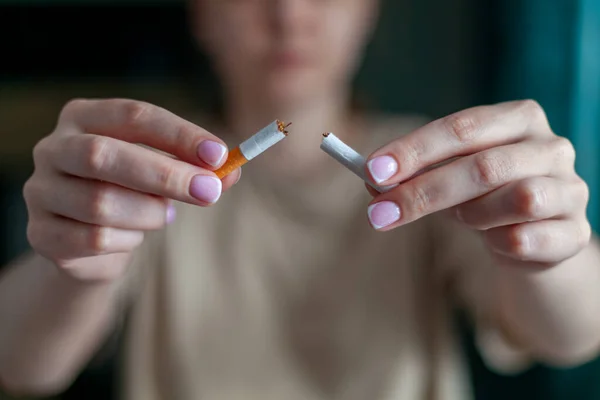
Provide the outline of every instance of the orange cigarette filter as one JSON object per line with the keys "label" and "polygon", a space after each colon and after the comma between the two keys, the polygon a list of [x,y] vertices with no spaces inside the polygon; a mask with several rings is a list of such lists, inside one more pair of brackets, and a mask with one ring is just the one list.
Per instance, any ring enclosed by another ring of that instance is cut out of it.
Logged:
{"label": "orange cigarette filter", "polygon": [[380,193],[384,193],[396,187],[398,185],[379,186],[372,182],[366,172],[366,159],[362,155],[342,141],[337,136],[330,132],[328,133],[324,133],[320,148],[329,155],[356,175],[365,181],[369,185]]}
{"label": "orange cigarette filter", "polygon": [[221,179],[228,175],[262,153],[282,140],[288,135],[287,127],[292,123],[286,124],[279,120],[275,120],[232,150],[230,151],[226,162],[222,167],[215,171],[215,174]]}
{"label": "orange cigarette filter", "polygon": [[218,178],[221,179],[228,175],[248,162],[248,161],[242,154],[239,147],[235,147],[232,151],[229,152],[227,160],[225,164],[215,172]]}

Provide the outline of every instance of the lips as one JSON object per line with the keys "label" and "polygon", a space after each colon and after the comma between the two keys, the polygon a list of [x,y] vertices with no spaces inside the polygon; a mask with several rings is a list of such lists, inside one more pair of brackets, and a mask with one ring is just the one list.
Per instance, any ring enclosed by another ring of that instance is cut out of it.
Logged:
{"label": "lips", "polygon": [[287,52],[279,52],[270,57],[270,63],[273,68],[299,68],[308,66],[310,63],[307,57],[303,56],[300,52],[285,51]]}

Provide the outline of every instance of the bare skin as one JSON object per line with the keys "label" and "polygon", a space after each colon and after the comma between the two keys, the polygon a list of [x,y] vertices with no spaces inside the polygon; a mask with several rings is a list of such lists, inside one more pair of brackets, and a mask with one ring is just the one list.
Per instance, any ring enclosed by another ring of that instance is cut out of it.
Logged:
{"label": "bare skin", "polygon": [[[131,252],[142,242],[144,232],[162,228],[170,218],[169,198],[206,207],[239,178],[239,171],[225,178],[221,184],[201,193],[191,189],[194,176],[212,178],[222,159],[202,160],[197,147],[205,140],[223,143],[210,133],[158,107],[129,100],[83,100],[67,104],[53,133],[34,149],[36,170],[24,189],[30,215],[29,238],[36,255],[16,261],[0,279],[0,383],[15,393],[46,394],[63,390],[97,349],[115,317],[115,290],[127,267]],[[526,102],[472,109],[433,123],[380,149],[370,157],[389,155],[399,163],[399,169],[384,183],[403,182],[395,191],[376,197],[372,203],[391,202],[398,207],[399,220],[380,228],[385,231],[434,212],[458,213],[466,225],[482,231],[499,263],[491,292],[497,293],[497,319],[541,360],[570,366],[596,355],[600,341],[600,259],[597,243],[590,240],[589,224],[585,218],[587,187],[574,173],[572,146],[553,135],[536,103]],[[294,123],[294,131],[308,133],[291,135],[293,154],[279,146],[255,161],[273,163],[285,157],[291,170],[272,169],[277,178],[309,176],[319,158],[318,145],[322,131],[350,132],[355,128],[350,110],[350,84],[377,17],[376,0],[293,0],[247,1],[195,0],[191,7],[196,37],[211,58],[225,88],[225,128],[230,134],[247,135],[276,117]],[[409,179],[417,171],[459,154],[460,160]],[[178,157],[178,161],[133,144],[140,142]]]}
{"label": "bare skin", "polygon": [[[214,165],[202,160],[198,150],[204,141],[222,142],[211,134],[159,107],[137,101],[116,99],[112,100],[76,100],[66,106],[53,133],[39,143],[34,150],[35,172],[25,185],[24,192],[29,212],[28,238],[36,254],[17,261],[0,279],[0,319],[4,328],[0,331],[0,381],[16,393],[42,394],[59,391],[66,386],[93,353],[113,324],[115,308],[115,286],[125,271],[133,250],[142,243],[145,231],[160,229],[171,219],[168,198],[205,207],[211,205],[204,196],[194,197],[193,180],[198,176],[217,180],[216,189],[226,190],[239,178],[239,169],[220,182],[212,171],[223,163],[225,156]],[[177,160],[131,143],[142,143],[176,156]]]}
{"label": "bare skin", "polygon": [[[371,211],[381,202],[388,207],[397,206],[399,219],[385,226],[375,223],[380,230],[387,231],[435,212],[446,212],[471,228],[480,231],[497,263],[495,286],[489,290],[497,293],[496,308],[498,323],[541,360],[554,364],[567,365],[589,360],[600,350],[600,289],[600,248],[596,239],[592,240],[590,224],[587,219],[588,187],[574,170],[575,151],[568,140],[553,134],[542,108],[535,102],[529,100],[472,108],[433,122],[380,148],[370,157],[371,175],[375,180],[377,172],[387,172],[378,181],[383,185],[401,183],[397,188],[383,195],[376,195],[371,206]],[[455,161],[416,176],[420,172],[451,159]],[[382,161],[372,161],[382,155]]]}

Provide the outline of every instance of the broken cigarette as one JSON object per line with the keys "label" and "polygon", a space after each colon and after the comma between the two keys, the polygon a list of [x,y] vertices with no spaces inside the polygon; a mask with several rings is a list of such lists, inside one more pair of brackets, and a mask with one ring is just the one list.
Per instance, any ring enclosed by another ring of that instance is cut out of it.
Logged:
{"label": "broken cigarette", "polygon": [[268,149],[278,143],[286,137],[288,133],[286,129],[292,123],[286,124],[280,120],[275,120],[232,150],[230,151],[226,162],[222,167],[215,171],[215,174],[221,179],[242,166]]}
{"label": "broken cigarette", "polygon": [[338,138],[332,133],[324,133],[320,148],[329,155],[347,168],[374,189],[380,193],[384,193],[398,186],[399,185],[379,186],[372,182],[368,176],[366,170],[366,161],[363,156]]}

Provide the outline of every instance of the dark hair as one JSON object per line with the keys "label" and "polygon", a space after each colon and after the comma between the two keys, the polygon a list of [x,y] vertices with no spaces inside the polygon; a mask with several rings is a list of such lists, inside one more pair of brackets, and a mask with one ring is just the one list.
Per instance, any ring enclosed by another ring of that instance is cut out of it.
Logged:
{"label": "dark hair", "polygon": [[189,68],[185,77],[186,87],[190,92],[191,97],[206,113],[219,119],[223,117],[223,107],[222,86],[209,58],[197,41],[195,33],[198,13],[197,4],[199,0],[187,0],[186,5],[186,22],[190,33],[188,36],[188,64]]}

